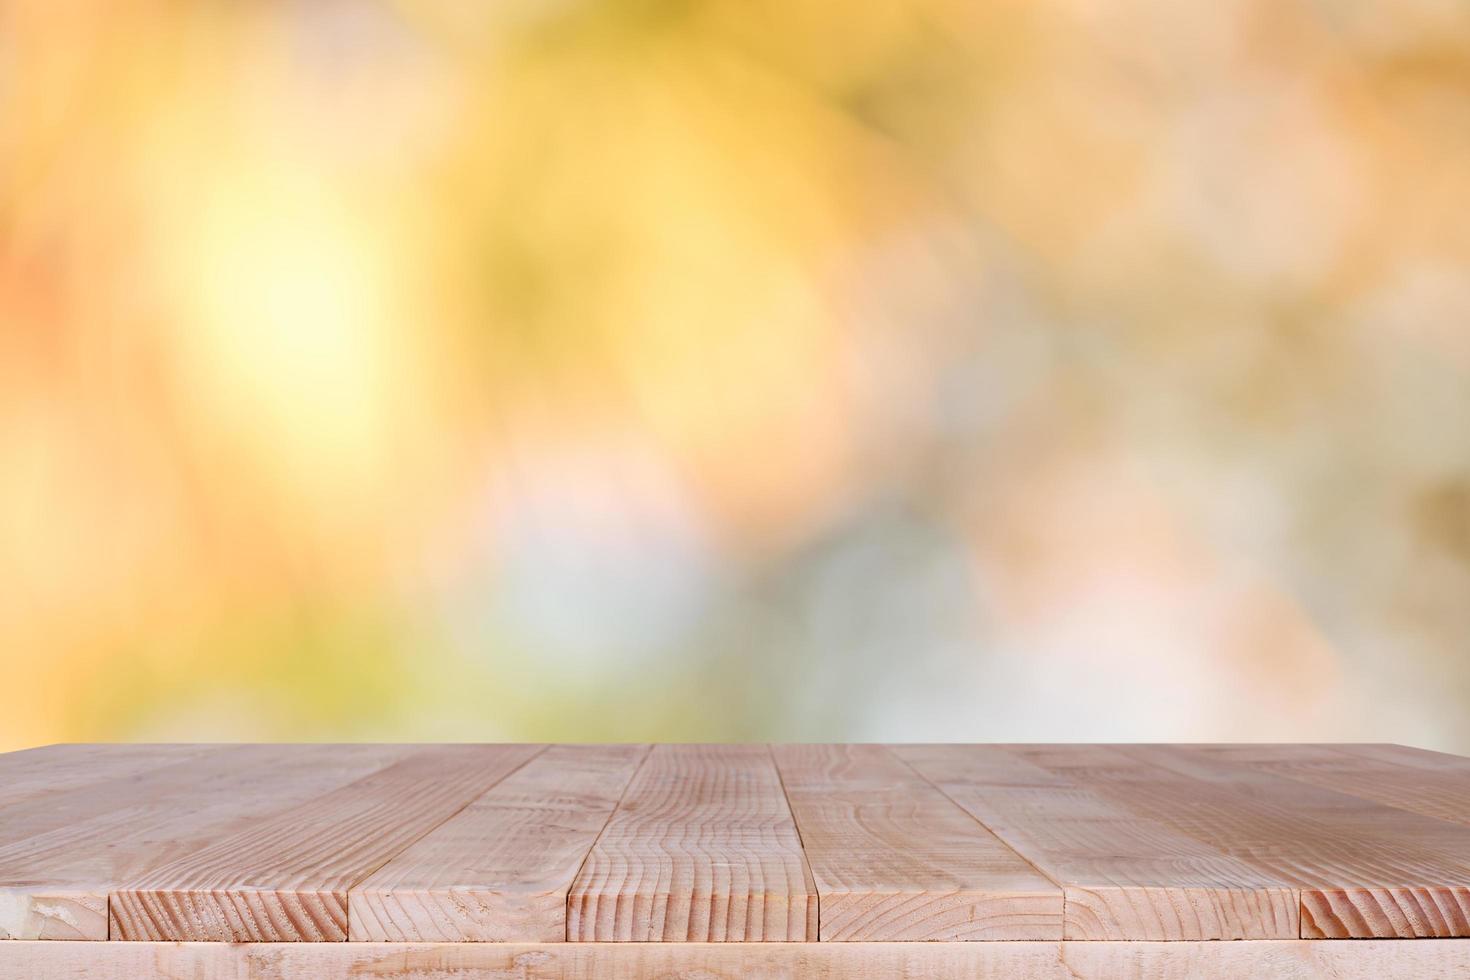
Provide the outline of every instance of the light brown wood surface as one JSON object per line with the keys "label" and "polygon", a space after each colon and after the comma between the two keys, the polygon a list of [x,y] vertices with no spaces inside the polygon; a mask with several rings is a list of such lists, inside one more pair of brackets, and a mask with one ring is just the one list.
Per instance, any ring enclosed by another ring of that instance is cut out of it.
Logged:
{"label": "light brown wood surface", "polygon": [[[1285,749],[1297,748],[1328,749],[1344,752],[1354,757],[1401,766],[1409,769],[1442,773],[1470,774],[1470,758],[1429,750],[1394,744],[1363,743],[1357,744],[1318,746],[1274,746]],[[1271,746],[1254,746],[1259,748]]]}
{"label": "light brown wood surface", "polygon": [[898,940],[1061,939],[1062,890],[885,747],[873,745],[787,745],[773,749],[819,895],[821,941]]}
{"label": "light brown wood surface", "polygon": [[191,854],[152,870],[110,896],[111,932],[116,939],[210,940],[239,942],[344,940],[347,936],[347,890],[458,811],[541,750],[539,746],[509,746],[441,746],[422,749],[377,772],[218,839]]}
{"label": "light brown wood surface", "polygon": [[1131,746],[1114,748],[1026,749],[1026,756],[1101,790],[1135,810],[1297,884],[1301,935],[1305,938],[1449,937],[1470,935],[1470,828],[1295,781],[1256,768],[1224,762],[1201,750],[1168,746]]}
{"label": "light brown wood surface", "polygon": [[111,765],[96,769],[91,785],[79,785],[0,808],[0,938],[109,939],[108,896],[135,878],[238,830],[265,814],[321,796],[335,787],[374,772],[405,753],[403,748],[386,746],[251,746],[222,747],[205,753],[178,754],[182,761],[113,778]]}
{"label": "light brown wood surface", "polygon": [[573,941],[793,941],[817,939],[817,900],[814,886],[770,750],[765,746],[658,746],[647,755],[618,808],[591,850],[571,890],[568,905],[568,938]]}
{"label": "light brown wood surface", "polygon": [[559,942],[567,936],[567,894],[590,848],[606,824],[648,748],[644,746],[555,746],[543,753],[388,862],[349,893],[349,938],[355,941],[448,941]]}
{"label": "light brown wood surface", "polygon": [[1222,761],[1231,762],[1402,809],[1457,823],[1470,824],[1470,760],[1395,746],[1244,746],[1197,746],[1189,747]]}
{"label": "light brown wood surface", "polygon": [[1421,942],[1369,941],[1347,942],[1299,941],[1064,942],[754,943],[418,944],[344,943],[292,944],[15,942],[0,945],[0,980],[449,980],[1320,980],[1458,980],[1470,974],[1470,939]]}
{"label": "light brown wood surface", "polygon": [[102,780],[122,779],[217,751],[221,746],[178,744],[149,744],[127,745],[95,744],[70,744],[45,746],[0,755],[0,808],[23,800],[95,784]]}
{"label": "light brown wood surface", "polygon": [[1012,847],[1064,887],[1066,896],[1065,938],[1079,940],[1151,939],[1155,940],[1296,938],[1298,934],[1297,894],[1289,880],[1236,859],[1217,848],[1131,810],[1063,776],[1040,767],[1000,746],[935,745],[895,747],[895,751]]}
{"label": "light brown wood surface", "polygon": [[319,977],[624,977],[1100,977],[1470,977],[1470,759],[1388,745],[1036,746],[329,746],[161,746],[61,746],[0,757],[0,980],[60,977],[315,980]]}

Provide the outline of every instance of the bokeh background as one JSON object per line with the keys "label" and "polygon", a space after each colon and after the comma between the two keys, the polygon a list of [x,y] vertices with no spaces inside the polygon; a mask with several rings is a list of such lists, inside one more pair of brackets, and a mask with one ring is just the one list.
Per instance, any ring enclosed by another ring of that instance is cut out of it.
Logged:
{"label": "bokeh background", "polygon": [[96,739],[1381,739],[1470,751],[1470,6],[1460,0],[1194,0],[0,0],[0,748]]}

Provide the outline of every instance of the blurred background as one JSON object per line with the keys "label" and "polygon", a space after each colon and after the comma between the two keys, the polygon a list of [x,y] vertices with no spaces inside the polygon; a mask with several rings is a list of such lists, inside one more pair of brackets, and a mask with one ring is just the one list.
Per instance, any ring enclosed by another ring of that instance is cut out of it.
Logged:
{"label": "blurred background", "polygon": [[0,0],[0,750],[59,740],[369,739],[832,740],[1375,739],[1470,751],[1470,7],[1461,0],[874,0]]}

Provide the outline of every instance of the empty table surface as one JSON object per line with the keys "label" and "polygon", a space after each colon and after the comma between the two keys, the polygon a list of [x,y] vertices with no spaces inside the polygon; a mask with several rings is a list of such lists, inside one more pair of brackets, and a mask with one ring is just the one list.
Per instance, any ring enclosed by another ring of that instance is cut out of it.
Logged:
{"label": "empty table surface", "polygon": [[[1255,957],[1282,957],[1344,974],[1470,969],[1469,944],[1321,943],[1340,938],[1389,940],[1470,937],[1470,759],[1390,745],[512,745],[63,745],[0,755],[0,938],[0,975],[145,976],[130,956],[170,949],[155,969],[204,976],[291,976],[279,944],[358,944],[356,953],[300,953],[300,975],[345,975],[400,954],[410,970],[498,974],[497,956],[535,949],[551,976],[654,975],[676,968],[761,976],[812,970],[831,977],[1041,975],[1061,964],[1069,975],[1131,976],[1231,959],[1245,975],[1279,968]],[[248,947],[158,947],[175,941],[268,944],[270,969],[255,969]]]}

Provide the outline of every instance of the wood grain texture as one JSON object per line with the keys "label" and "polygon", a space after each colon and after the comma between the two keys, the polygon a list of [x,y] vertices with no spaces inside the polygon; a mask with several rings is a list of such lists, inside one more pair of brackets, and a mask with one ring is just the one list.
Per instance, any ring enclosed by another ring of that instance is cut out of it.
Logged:
{"label": "wood grain texture", "polygon": [[28,799],[81,788],[94,783],[124,779],[216,751],[220,746],[169,744],[62,744],[44,746],[0,755],[0,809]]}
{"label": "wood grain texture", "polygon": [[[543,952],[560,941],[668,944],[830,942],[847,948],[924,938],[936,949],[1046,937],[1079,951],[1059,967],[1093,963],[1095,946],[1146,949],[1149,940],[1257,939],[1395,938],[1470,937],[1470,759],[1386,745],[1034,746],[596,746],[253,746],[63,746],[0,757],[0,933],[7,942],[178,939],[252,942],[392,939],[419,943],[399,953],[441,963],[422,937],[476,942],[535,941],[511,967],[681,969],[676,953],[639,953],[626,960],[566,960]],[[696,955],[688,970],[749,966],[750,970],[864,969],[864,962],[734,952]],[[221,969],[268,968],[275,960],[230,959]],[[1158,959],[1167,976],[1206,960]],[[445,963],[500,962],[451,951]],[[979,963],[948,951],[930,965]],[[354,968],[397,970],[391,957]],[[1134,969],[1135,961],[1114,958],[1105,969]]]}
{"label": "wood grain texture", "polygon": [[1287,941],[1106,943],[1099,942],[691,944],[292,944],[15,942],[0,945],[0,980],[315,980],[709,980],[1266,980],[1457,980],[1470,974],[1470,940],[1411,942],[1370,940],[1353,942]]}
{"label": "wood grain texture", "polygon": [[918,745],[897,747],[893,750],[1065,890],[1065,938],[1073,940],[1153,940],[1297,938],[1299,930],[1297,894],[1289,881],[1237,859],[1166,824],[1145,817],[1062,776],[1049,772],[998,746]]}
{"label": "wood grain texture", "polygon": [[176,753],[183,761],[32,798],[0,809],[0,937],[12,939],[108,939],[108,895],[124,881],[243,825],[244,821],[383,767],[398,751],[380,746],[256,746],[221,747],[202,753]]}
{"label": "wood grain texture", "polygon": [[1330,747],[1367,759],[1438,773],[1453,773],[1461,775],[1470,775],[1470,758],[1403,745],[1378,743],[1338,744]]}
{"label": "wood grain texture", "polygon": [[1401,750],[1396,746],[1311,745],[1307,746],[1261,745],[1223,745],[1190,747],[1215,758],[1435,818],[1470,825],[1470,761],[1434,753]]}
{"label": "wood grain texture", "polygon": [[794,941],[817,940],[817,896],[772,756],[766,746],[658,745],[648,754],[574,883],[568,898],[568,940],[593,942],[666,941],[687,942]]}
{"label": "wood grain texture", "polygon": [[885,747],[868,745],[787,745],[773,749],[819,895],[819,933],[821,941],[861,941],[1023,939],[1062,939],[1062,891]]}
{"label": "wood grain texture", "polygon": [[349,938],[354,941],[414,941],[559,942],[567,935],[567,892],[646,752],[647,746],[553,746],[395,857],[349,893]]}
{"label": "wood grain texture", "polygon": [[1445,937],[1470,935],[1470,829],[1219,760],[1195,749],[1164,746],[1028,748],[1023,755],[1125,801],[1128,808],[1169,824],[1240,859],[1296,883],[1300,899],[1300,927],[1303,938]]}
{"label": "wood grain texture", "polygon": [[342,941],[348,937],[347,890],[540,752],[540,745],[428,746],[379,771],[218,838],[193,853],[151,871],[110,896],[112,936],[116,939],[210,940],[239,942]]}

